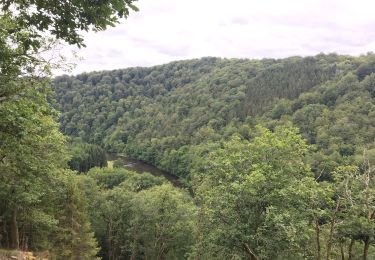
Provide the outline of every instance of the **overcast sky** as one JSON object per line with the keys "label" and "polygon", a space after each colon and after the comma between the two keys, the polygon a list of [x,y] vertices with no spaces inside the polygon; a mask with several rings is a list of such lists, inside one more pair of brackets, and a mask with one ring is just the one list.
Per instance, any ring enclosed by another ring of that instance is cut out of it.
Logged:
{"label": "overcast sky", "polygon": [[116,27],[97,33],[92,32],[84,34],[87,47],[78,51],[83,60],[76,60],[77,66],[73,71],[74,74],[86,71],[116,69],[137,66],[148,66],[166,63],[170,61],[202,57],[206,56],[252,58],[279,58],[296,55],[302,56],[333,52],[340,54],[360,55],[375,50],[375,0],[351,0],[232,0],[228,1],[216,0],[139,0],[136,4],[139,8],[140,12],[132,12],[129,17]]}

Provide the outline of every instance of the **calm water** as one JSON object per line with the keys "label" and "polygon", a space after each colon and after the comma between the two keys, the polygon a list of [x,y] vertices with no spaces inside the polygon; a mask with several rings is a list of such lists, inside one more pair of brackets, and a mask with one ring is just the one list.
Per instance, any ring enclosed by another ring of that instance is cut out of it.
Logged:
{"label": "calm water", "polygon": [[135,159],[127,158],[129,157],[113,154],[108,154],[107,156],[108,160],[120,160],[123,162],[123,166],[127,169],[132,170],[139,173],[148,172],[155,176],[162,176],[169,180],[173,185],[177,186],[181,186],[181,182],[180,182],[178,177],[172,174],[165,171],[159,169],[154,166],[148,164],[144,162]]}

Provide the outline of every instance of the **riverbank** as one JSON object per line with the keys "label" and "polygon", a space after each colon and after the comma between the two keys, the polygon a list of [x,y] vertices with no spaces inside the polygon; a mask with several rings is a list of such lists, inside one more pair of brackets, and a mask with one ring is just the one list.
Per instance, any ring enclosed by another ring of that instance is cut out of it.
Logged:
{"label": "riverbank", "polygon": [[168,172],[162,170],[154,166],[142,161],[130,158],[124,155],[118,154],[112,154],[108,153],[107,156],[108,163],[108,167],[114,167],[114,163],[115,161],[119,161],[123,164],[121,166],[127,169],[140,173],[148,172],[155,176],[161,176],[165,178],[169,181],[175,186],[177,187],[181,187],[183,186],[181,181],[178,176],[172,174]]}

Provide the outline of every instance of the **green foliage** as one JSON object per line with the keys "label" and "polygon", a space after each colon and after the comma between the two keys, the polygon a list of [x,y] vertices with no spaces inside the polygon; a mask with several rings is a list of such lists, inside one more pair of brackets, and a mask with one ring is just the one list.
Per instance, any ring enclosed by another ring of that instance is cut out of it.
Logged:
{"label": "green foliage", "polygon": [[70,169],[75,170],[81,172],[86,172],[93,167],[107,167],[107,160],[105,151],[101,147],[97,145],[84,143],[78,140],[74,141],[71,141],[69,147],[71,158],[68,163]]}
{"label": "green foliage", "polygon": [[371,58],[364,63],[359,66],[356,72],[357,75],[359,80],[361,81],[367,76],[375,72],[375,59],[373,58]]}
{"label": "green foliage", "polygon": [[56,231],[53,235],[54,236],[53,241],[55,241],[55,245],[52,250],[58,259],[96,259],[96,255],[98,251],[97,243],[94,237],[94,234],[91,230],[89,219],[87,215],[87,204],[83,197],[84,195],[81,189],[79,188],[77,179],[73,176],[68,174],[63,181],[63,185],[65,185],[59,197],[60,202],[55,205],[59,205],[58,227]]}
{"label": "green foliage", "polygon": [[120,168],[124,166],[124,162],[120,159],[116,159],[118,160],[113,161],[113,167],[116,168]]}
{"label": "green foliage", "polygon": [[[30,88],[25,91],[21,97],[10,96],[0,104],[0,141],[0,180],[1,214],[3,221],[4,231],[8,230],[8,236],[3,236],[2,243],[7,244],[12,247],[17,247],[22,239],[19,234],[23,232],[27,235],[30,228],[42,225],[47,228],[54,225],[53,214],[51,217],[51,209],[45,203],[45,197],[50,195],[54,186],[50,183],[56,180],[59,168],[63,166],[66,159],[65,142],[63,135],[58,130],[58,125],[53,119],[55,112],[47,105],[46,96],[42,91],[45,87],[44,82],[34,82],[41,90]],[[39,244],[38,239],[29,241],[30,244]],[[35,218],[31,216],[39,216],[40,218]],[[21,85],[24,80],[20,80]],[[19,230],[19,226],[24,228]]]}
{"label": "green foliage", "polygon": [[45,48],[45,41],[40,39],[37,31],[33,28],[28,27],[25,23],[21,23],[11,12],[0,12],[0,95],[0,101],[6,100],[10,96],[21,93],[30,82],[26,79],[14,79],[20,75],[31,74],[36,71],[43,72],[48,69],[45,67],[42,60],[37,59],[36,54],[39,49]]}
{"label": "green foliage", "polygon": [[2,0],[0,14],[0,227],[0,246],[17,249],[49,250],[60,259],[94,259],[97,250],[95,240],[90,232],[90,226],[87,219],[82,195],[76,185],[76,179],[70,171],[65,170],[68,158],[64,136],[60,133],[56,121],[57,113],[46,100],[51,100],[50,77],[51,64],[42,57],[41,53],[51,49],[58,38],[81,47],[83,40],[77,31],[90,29],[101,30],[116,23],[118,18],[126,17],[131,9],[137,9],[132,5],[132,1],[32,1]]}
{"label": "green foliage", "polygon": [[[70,2],[50,0],[22,1],[20,0],[1,0],[1,8],[3,12],[9,12],[17,9],[16,16],[17,23],[28,28],[33,28],[38,33],[47,31],[58,39],[62,39],[71,44],[83,45],[83,37],[79,35],[79,31],[86,31],[93,30],[97,31],[104,30],[109,26],[113,26],[118,22],[120,18],[126,18],[129,14],[130,10],[138,10],[133,4],[133,0],[118,1],[114,0],[98,1],[89,1],[83,0]],[[41,34],[37,34],[36,37],[41,38]],[[32,47],[38,48],[37,45]]]}
{"label": "green foliage", "polygon": [[[65,145],[65,139],[58,129],[58,125],[53,119],[55,112],[47,105],[46,96],[42,91],[45,87],[43,82],[33,82],[40,85],[40,90],[30,89],[22,96],[10,98],[2,102],[0,108],[1,113],[0,117],[1,125],[0,137],[1,141],[0,148],[0,155],[2,159],[0,165],[0,195],[1,199],[0,210],[2,230],[0,232],[0,240],[1,246],[16,248],[20,246],[36,250],[49,250],[59,256],[65,256],[80,255],[84,258],[90,258],[95,255],[95,240],[89,232],[89,225],[86,219],[84,207],[80,201],[80,196],[74,185],[74,177],[70,172],[61,170],[65,165],[68,157]],[[71,214],[70,223],[66,220],[69,210],[75,210]],[[68,198],[71,198],[71,204],[67,205]],[[70,230],[71,226],[75,231]],[[79,252],[84,248],[84,252]]]}
{"label": "green foliage", "polygon": [[[133,1],[38,1],[2,0],[0,23],[0,246],[12,248],[26,247],[32,250],[48,250],[56,259],[95,259],[97,253],[107,259],[307,259],[354,258],[361,254],[363,259],[374,258],[374,204],[375,192],[372,163],[375,152],[374,54],[356,58],[332,54],[303,58],[251,60],[207,58],[176,62],[151,68],[139,68],[82,74],[75,77],[61,76],[53,81],[63,132],[75,138],[68,148],[71,156],[70,167],[88,174],[78,176],[66,169],[68,154],[64,136],[58,131],[57,114],[47,102],[51,97],[48,78],[50,67],[38,54],[58,38],[81,47],[84,41],[77,31],[103,30],[134,10]],[[175,187],[162,178],[145,173],[139,174],[118,167],[111,169],[90,167],[106,165],[104,149],[128,154],[190,180],[194,199],[185,191]],[[365,150],[365,160],[359,160]],[[301,137],[292,123],[300,129]],[[52,39],[43,40],[47,34]]]}
{"label": "green foliage", "polygon": [[[310,144],[315,144],[316,152],[310,155],[310,160],[314,173],[322,179],[332,180],[331,174],[338,165],[345,164],[356,164],[356,158],[361,155],[364,148],[372,148],[375,138],[375,125],[373,120],[375,108],[375,103],[372,84],[374,73],[368,76],[360,82],[354,74],[350,72],[343,76],[314,88],[307,92],[301,95],[296,99],[288,102],[282,101],[276,104],[274,109],[260,117],[257,121],[272,128],[277,125],[290,121],[301,130],[303,137],[307,139]],[[284,111],[280,110],[280,106],[284,106],[288,105]],[[274,117],[275,110],[278,111],[278,116]],[[368,59],[372,60],[372,55]]]}
{"label": "green foliage", "polygon": [[121,184],[125,186],[125,181],[129,186],[129,190],[133,190],[136,191],[144,189],[151,187],[155,185],[160,185],[165,181],[162,177],[157,177],[147,174],[141,175],[138,173],[121,168],[108,169],[92,168],[86,175],[95,180],[96,180],[97,184],[103,188],[107,189],[111,189]]}
{"label": "green foliage", "polygon": [[[304,245],[309,238],[309,230],[303,227],[308,225],[308,220],[303,212],[307,211],[307,205],[303,201],[307,200],[306,193],[302,187],[308,187],[307,183],[311,183],[311,174],[308,167],[303,160],[308,147],[293,128],[276,128],[275,133],[260,127],[258,129],[259,134],[250,142],[235,136],[229,141],[224,143],[222,148],[210,153],[207,170],[195,176],[195,183],[197,198],[201,205],[201,221],[205,224],[200,231],[201,242],[200,249],[197,254],[220,258],[247,257],[251,259],[279,259],[288,258],[299,259],[308,254]],[[272,244],[272,250],[269,249]]]}
{"label": "green foliage", "polygon": [[375,189],[374,170],[368,160],[366,152],[364,155],[364,159],[361,169],[356,166],[339,166],[334,173],[336,183],[338,184],[336,187],[337,200],[339,204],[338,211],[338,217],[340,221],[337,228],[338,230],[337,235],[341,240],[348,239],[352,241],[357,241],[364,244],[363,258],[365,259],[369,253],[370,245],[375,236],[375,218],[374,214],[375,210],[374,206],[375,198]]}
{"label": "green foliage", "polygon": [[134,216],[131,229],[135,237],[132,246],[132,254],[143,255],[144,259],[154,258],[157,259],[182,259],[190,249],[193,243],[194,213],[195,208],[189,195],[179,191],[170,184],[163,185],[154,187],[140,192],[134,197],[132,202],[133,206],[132,208]]}
{"label": "green foliage", "polygon": [[183,259],[193,243],[193,232],[195,207],[190,196],[183,191],[176,188],[159,177],[155,177],[147,173],[139,174],[120,168],[111,170],[94,168],[85,176],[81,176],[81,186],[89,199],[89,211],[96,236],[102,249],[101,256],[107,259],[131,258],[136,259],[154,258],[159,259]]}
{"label": "green foliage", "polygon": [[[54,85],[58,102],[57,107],[62,113],[60,120],[62,131],[68,135],[82,138],[86,142],[100,144],[110,151],[125,153],[132,157],[145,161],[180,176],[187,176],[192,146],[202,144],[210,141],[214,142],[232,135],[252,116],[265,112],[280,99],[295,99],[300,94],[328,81],[344,72],[335,70],[339,63],[345,60],[352,64],[350,68],[355,68],[354,58],[331,54],[305,58],[296,57],[280,60],[267,59],[263,60],[203,58],[198,60],[181,61],[150,68],[134,68],[102,72],[85,73],[74,77],[63,76],[55,78]],[[278,118],[287,113],[293,113],[291,108],[279,105],[278,111],[274,110],[273,118]]]}
{"label": "green foliage", "polygon": [[[305,58],[294,57],[282,60],[223,60],[214,58],[177,62],[152,68],[138,68],[57,78],[54,82],[61,115],[62,128],[65,133],[147,162],[185,178],[191,188],[198,208],[190,211],[193,223],[183,222],[192,229],[179,239],[179,232],[173,233],[182,251],[175,250],[177,245],[169,244],[173,249],[169,258],[232,259],[353,259],[361,255],[364,260],[374,256],[373,239],[373,193],[371,169],[375,149],[374,122],[374,75],[372,71],[373,54],[356,58],[331,54]],[[150,193],[162,186],[153,182],[153,177],[141,175],[125,178],[129,173],[118,171],[89,175],[99,181],[98,190],[110,188],[104,201],[100,195],[95,208],[107,213],[98,217],[95,210],[91,211],[96,233],[102,247],[102,255],[108,257],[148,258],[159,254],[158,244],[153,240],[160,232],[160,223],[155,220],[158,210],[157,193]],[[363,164],[362,151],[367,150],[367,164]],[[124,210],[120,210],[114,206],[119,204]],[[299,128],[300,136],[292,124]],[[112,229],[122,230],[121,235]]]}

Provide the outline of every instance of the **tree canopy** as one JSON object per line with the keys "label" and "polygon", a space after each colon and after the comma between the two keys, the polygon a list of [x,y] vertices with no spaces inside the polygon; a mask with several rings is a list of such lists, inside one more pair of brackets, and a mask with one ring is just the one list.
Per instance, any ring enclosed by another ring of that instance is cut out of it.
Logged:
{"label": "tree canopy", "polygon": [[372,115],[374,100],[371,70],[365,70],[361,67],[371,67],[373,55],[354,57],[324,54],[306,58],[294,57],[278,60],[267,59],[261,60],[204,58],[198,60],[182,61],[149,68],[132,68],[120,70],[86,73],[71,77],[65,76],[57,77],[54,81],[57,101],[56,108],[62,112],[60,119],[62,131],[68,135],[78,137],[87,142],[100,145],[111,151],[125,153],[132,157],[145,161],[180,176],[187,176],[198,145],[229,138],[235,132],[246,138],[250,138],[249,131],[258,123],[273,129],[276,125],[291,122],[300,128],[302,136],[318,148],[311,161],[314,172],[318,175],[323,171],[323,178],[330,178],[329,174],[336,166],[347,159],[354,160],[366,144],[371,149],[374,136]]}
{"label": "tree canopy", "polygon": [[83,30],[103,30],[129,14],[129,9],[137,9],[129,1],[13,1],[1,0],[0,5],[0,228],[0,247],[5,248],[41,251],[47,251],[50,258],[59,257],[65,259],[94,259],[98,250],[96,241],[91,230],[83,195],[78,188],[75,173],[67,169],[68,153],[66,147],[66,141],[56,121],[58,113],[48,101],[52,101],[50,78],[51,64],[40,54],[52,47],[59,38],[69,44],[83,45],[83,39],[79,33]]}
{"label": "tree canopy", "polygon": [[[18,26],[25,27],[34,31],[33,38],[40,39],[41,33],[47,31],[58,39],[61,39],[70,44],[75,44],[79,46],[84,46],[84,40],[80,34],[83,31],[95,30],[97,31],[104,30],[109,26],[115,26],[119,21],[119,19],[128,17],[130,10],[137,11],[138,9],[134,4],[135,0],[116,0],[94,1],[85,0],[73,1],[43,0],[34,0],[30,1],[16,0],[1,0],[0,2],[2,11],[6,13],[10,13],[14,14],[14,18]],[[34,48],[38,48],[38,46],[31,46]]]}
{"label": "tree canopy", "polygon": [[[0,0],[0,248],[39,251],[53,259],[233,259],[371,259],[375,257],[375,184],[374,180],[375,132],[375,56],[371,54],[355,57],[334,54],[259,60],[207,58],[175,62],[149,68],[133,68],[50,78],[51,65],[40,54],[60,40],[82,47],[84,43],[81,31],[102,30],[114,25],[136,8],[133,0],[75,1],[37,0]],[[182,178],[187,187],[175,187],[164,178],[125,169],[120,161],[113,170],[107,163],[106,151],[124,154],[164,169]]]}

